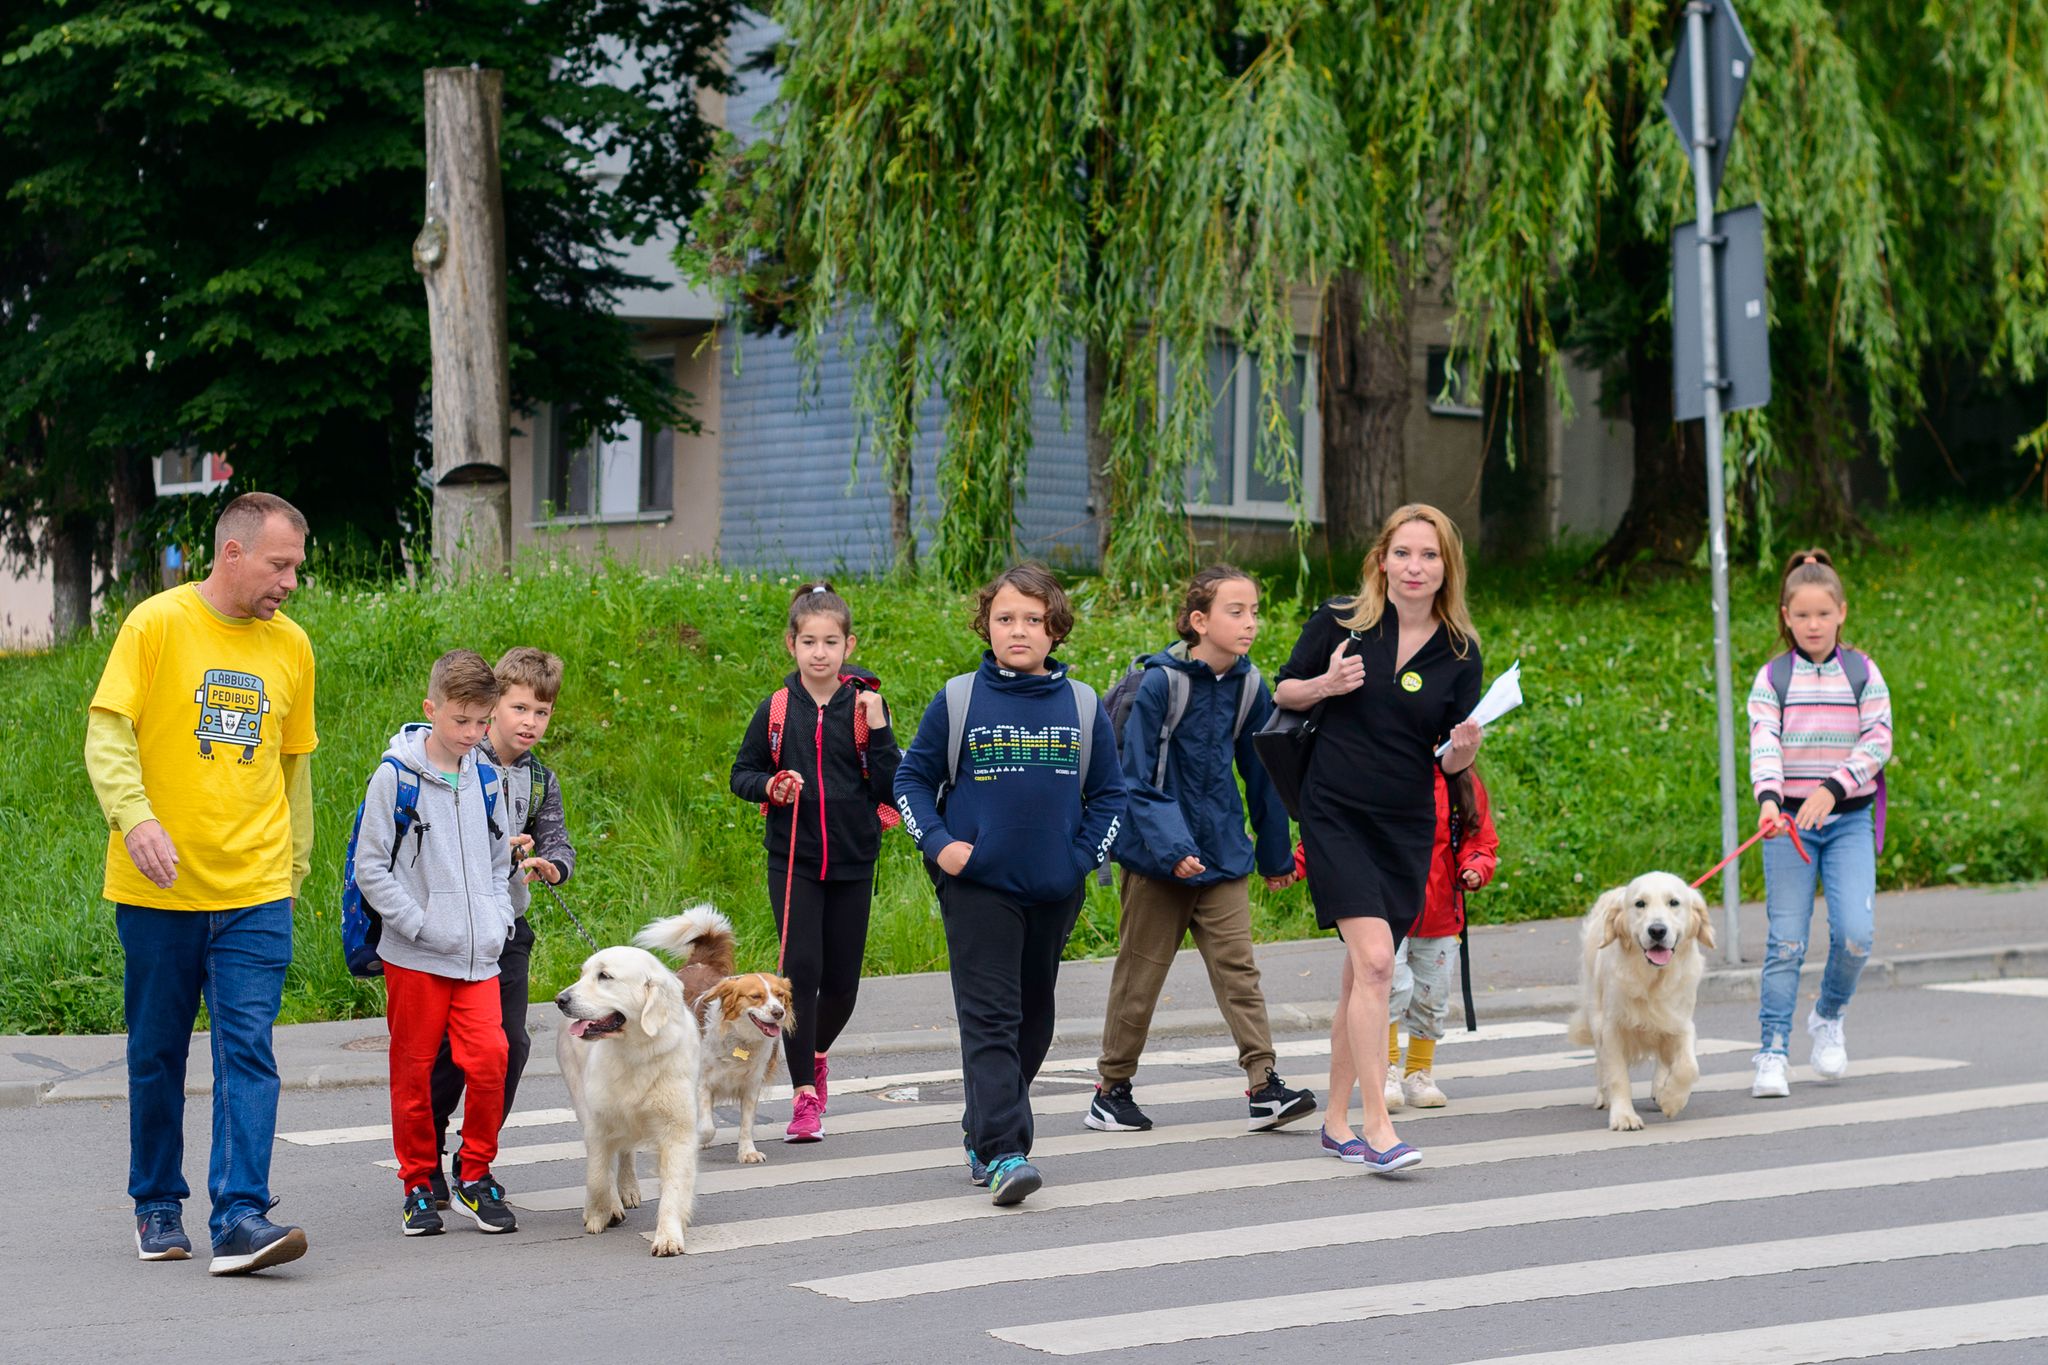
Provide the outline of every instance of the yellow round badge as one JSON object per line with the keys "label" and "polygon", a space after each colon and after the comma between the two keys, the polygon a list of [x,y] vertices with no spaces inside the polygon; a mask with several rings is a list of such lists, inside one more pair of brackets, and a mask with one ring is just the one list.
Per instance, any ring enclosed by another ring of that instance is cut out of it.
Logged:
{"label": "yellow round badge", "polygon": [[1412,693],[1420,691],[1423,684],[1419,674],[1411,670],[1403,673],[1399,679],[1400,685],[1404,690]]}

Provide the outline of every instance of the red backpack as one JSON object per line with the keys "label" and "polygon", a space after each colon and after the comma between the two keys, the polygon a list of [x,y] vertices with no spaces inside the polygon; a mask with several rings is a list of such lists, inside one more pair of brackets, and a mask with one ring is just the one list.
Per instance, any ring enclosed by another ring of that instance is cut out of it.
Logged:
{"label": "red backpack", "polygon": [[[771,695],[768,722],[768,738],[771,754],[771,766],[779,771],[783,736],[786,726],[789,692],[788,687],[780,687]],[[863,781],[869,777],[868,752],[869,728],[864,709],[856,702],[853,711],[854,743],[861,762]],[[901,814],[893,804],[882,802],[876,806],[877,817],[884,831],[901,823]],[[842,674],[841,681],[858,691],[863,689],[880,690],[880,683],[870,675]],[[765,817],[769,811],[770,804],[765,802],[760,805]]]}

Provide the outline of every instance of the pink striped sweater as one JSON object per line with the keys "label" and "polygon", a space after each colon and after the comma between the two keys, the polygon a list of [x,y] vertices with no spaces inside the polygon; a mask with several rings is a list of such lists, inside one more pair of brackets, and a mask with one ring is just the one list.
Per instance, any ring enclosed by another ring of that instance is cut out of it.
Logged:
{"label": "pink striped sweater", "polygon": [[1859,706],[1852,685],[1835,658],[1818,665],[1796,651],[1783,710],[1769,678],[1769,664],[1758,671],[1748,698],[1752,787],[1757,802],[1776,799],[1787,814],[1795,813],[1806,797],[1824,786],[1834,792],[1837,815],[1863,808],[1874,797],[1878,774],[1891,757],[1893,737],[1889,689],[1874,659],[1870,662],[1868,680]]}

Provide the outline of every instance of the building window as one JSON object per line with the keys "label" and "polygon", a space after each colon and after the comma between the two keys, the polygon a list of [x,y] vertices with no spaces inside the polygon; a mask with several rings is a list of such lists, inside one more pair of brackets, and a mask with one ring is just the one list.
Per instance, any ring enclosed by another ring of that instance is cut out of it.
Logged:
{"label": "building window", "polygon": [[[618,520],[649,519],[672,513],[674,500],[674,431],[666,428],[650,429],[638,419],[626,419],[609,439],[592,434],[573,447],[570,438],[575,410],[572,405],[545,405],[538,420],[541,514],[557,520]],[[664,358],[651,365],[666,377],[672,371],[672,362]]]}
{"label": "building window", "polygon": [[1298,472],[1302,495],[1312,519],[1320,515],[1320,424],[1307,351],[1298,349],[1290,357],[1277,420],[1261,401],[1260,360],[1231,342],[1217,341],[1208,348],[1208,380],[1216,401],[1212,416],[1211,457],[1190,467],[1185,495],[1190,513],[1260,519],[1293,519],[1286,482],[1261,470],[1258,455],[1276,420],[1291,436],[1290,466]]}
{"label": "building window", "polygon": [[1435,415],[1476,418],[1484,416],[1482,390],[1478,370],[1464,353],[1454,354],[1449,347],[1432,346],[1427,349],[1427,367],[1426,392],[1429,411]]}
{"label": "building window", "polygon": [[224,456],[187,447],[162,453],[157,459],[155,473],[156,492],[160,496],[210,493],[226,484],[232,476],[233,470]]}

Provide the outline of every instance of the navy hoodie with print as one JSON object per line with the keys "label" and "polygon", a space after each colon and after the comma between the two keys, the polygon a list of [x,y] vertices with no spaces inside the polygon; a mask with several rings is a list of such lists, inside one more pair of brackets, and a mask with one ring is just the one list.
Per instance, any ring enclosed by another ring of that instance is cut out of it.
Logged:
{"label": "navy hoodie with print", "polygon": [[[1252,664],[1242,657],[1220,676],[1180,643],[1149,657],[1121,737],[1121,761],[1129,797],[1126,828],[1116,850],[1117,861],[1136,874],[1195,888],[1237,880],[1257,871],[1272,878],[1293,871],[1289,818],[1254,747],[1254,736],[1270,716],[1274,706],[1263,680],[1241,731],[1231,737]],[[1159,733],[1169,704],[1168,669],[1186,674],[1189,686],[1188,706],[1170,736],[1164,791],[1152,784],[1157,771]],[[1206,870],[1189,879],[1176,878],[1172,869],[1188,855],[1201,859]],[[1247,802],[1256,844],[1246,831]],[[1233,765],[1245,781],[1242,801]]]}
{"label": "navy hoodie with print", "polygon": [[985,650],[968,706],[957,780],[941,806],[937,795],[947,781],[948,720],[943,687],[928,707],[896,773],[895,796],[906,829],[928,860],[958,839],[975,846],[961,877],[1036,904],[1068,897],[1111,852],[1127,801],[1112,726],[1099,700],[1092,718],[1090,769],[1083,780],[1078,773],[1081,719],[1065,665],[1049,657],[1045,675],[1022,674],[1000,667]]}

